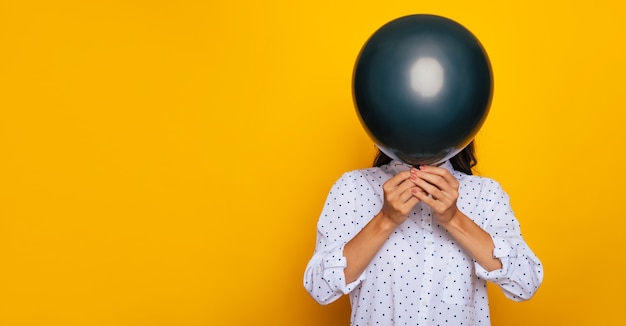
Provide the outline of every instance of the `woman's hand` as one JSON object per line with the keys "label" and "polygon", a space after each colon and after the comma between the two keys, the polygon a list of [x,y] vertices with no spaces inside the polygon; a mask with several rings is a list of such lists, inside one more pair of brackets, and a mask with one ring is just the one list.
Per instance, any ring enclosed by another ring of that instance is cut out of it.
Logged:
{"label": "woman's hand", "polygon": [[425,196],[424,192],[416,186],[416,184],[410,180],[412,173],[409,171],[403,171],[391,178],[383,184],[384,198],[384,203],[381,212],[382,215],[390,220],[396,226],[402,224],[407,218],[413,208],[419,201],[417,194],[422,193],[422,197]]}
{"label": "woman's hand", "polygon": [[363,272],[378,251],[387,240],[392,232],[407,219],[412,209],[420,200],[414,195],[423,191],[410,180],[411,172],[407,170],[399,173],[385,182],[382,187],[384,192],[384,199],[383,206],[380,212],[344,246],[343,254],[347,261],[347,265],[344,271],[346,282],[350,283],[356,280]]}
{"label": "woman's hand", "polygon": [[410,180],[423,191],[414,195],[432,208],[435,220],[448,231],[451,236],[488,272],[502,268],[502,264],[499,259],[493,257],[494,243],[490,235],[466,215],[457,208],[457,204],[459,183],[449,171],[443,168],[421,165],[419,169],[411,169],[411,175]]}
{"label": "woman's hand", "polygon": [[433,209],[434,217],[439,224],[445,224],[451,221],[458,211],[457,204],[459,182],[449,171],[443,168],[430,166],[420,166],[419,169],[413,168],[409,171],[411,172],[410,180],[421,190],[414,193],[417,198],[428,205]]}

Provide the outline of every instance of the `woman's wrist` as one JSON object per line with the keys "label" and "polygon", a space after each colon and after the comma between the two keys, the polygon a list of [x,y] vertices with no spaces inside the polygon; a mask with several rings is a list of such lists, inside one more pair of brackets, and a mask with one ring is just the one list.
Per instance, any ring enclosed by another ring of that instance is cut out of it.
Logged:
{"label": "woman's wrist", "polygon": [[383,232],[390,232],[394,230],[399,224],[392,217],[387,214],[382,210],[377,214],[376,218],[378,222],[379,229]]}
{"label": "woman's wrist", "polygon": [[457,208],[451,215],[449,218],[445,219],[442,221],[439,219],[437,219],[437,222],[443,227],[447,229],[452,228],[459,228],[462,218],[462,214]]}

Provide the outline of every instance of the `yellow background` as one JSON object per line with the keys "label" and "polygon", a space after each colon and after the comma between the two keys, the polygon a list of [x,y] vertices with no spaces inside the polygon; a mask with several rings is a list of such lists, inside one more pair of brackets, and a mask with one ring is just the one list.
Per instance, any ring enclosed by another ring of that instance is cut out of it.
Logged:
{"label": "yellow background", "polygon": [[346,297],[329,306],[318,306],[302,288],[303,270],[313,250],[317,217],[330,186],[345,171],[368,166],[375,150],[355,116],[350,91],[352,69],[358,51],[373,31],[389,20],[411,13],[434,13],[457,20],[475,33],[489,53],[494,68],[495,90],[491,113],[477,139],[480,174],[497,179],[511,195],[525,238],[545,264],[545,282],[531,302],[509,302],[495,287],[490,288],[493,325],[622,325],[626,299],[623,196],[625,120],[624,97],[626,11],[620,1],[340,1],[332,0],[304,1],[49,1],[5,0],[0,1],[0,325],[348,325],[349,307]]}

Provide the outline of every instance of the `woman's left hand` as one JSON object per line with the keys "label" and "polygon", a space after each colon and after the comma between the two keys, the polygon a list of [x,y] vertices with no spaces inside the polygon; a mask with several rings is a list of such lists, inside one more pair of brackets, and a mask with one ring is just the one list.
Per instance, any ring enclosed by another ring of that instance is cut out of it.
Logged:
{"label": "woman's left hand", "polygon": [[410,180],[425,192],[416,192],[415,196],[433,209],[434,217],[438,223],[443,224],[450,222],[458,211],[457,204],[459,182],[448,170],[443,168],[430,166],[420,166],[419,169],[415,168],[411,168],[411,175]]}

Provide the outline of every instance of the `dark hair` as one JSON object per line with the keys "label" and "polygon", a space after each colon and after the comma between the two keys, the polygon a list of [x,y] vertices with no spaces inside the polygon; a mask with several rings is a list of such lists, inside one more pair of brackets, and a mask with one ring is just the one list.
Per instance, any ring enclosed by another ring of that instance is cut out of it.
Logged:
{"label": "dark hair", "polygon": [[[475,154],[474,141],[472,140],[463,150],[451,158],[450,161],[454,169],[469,175],[472,175],[472,169],[477,163],[477,159]],[[389,163],[393,160],[379,149],[373,163],[373,167],[379,167]]]}

